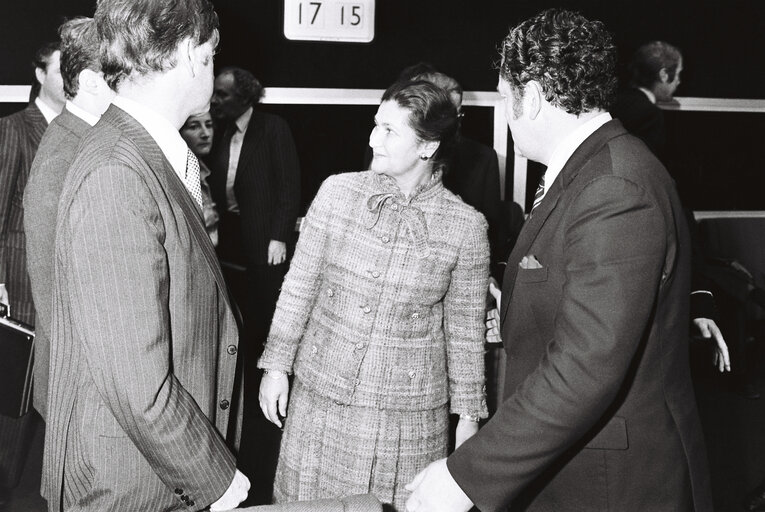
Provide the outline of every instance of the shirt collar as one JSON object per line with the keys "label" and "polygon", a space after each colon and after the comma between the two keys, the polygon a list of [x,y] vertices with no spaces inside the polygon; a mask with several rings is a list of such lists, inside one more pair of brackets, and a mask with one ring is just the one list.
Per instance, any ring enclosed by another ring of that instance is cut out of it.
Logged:
{"label": "shirt collar", "polygon": [[253,107],[249,107],[248,109],[239,116],[235,122],[238,130],[243,133],[246,132],[248,126],[253,112]]}
{"label": "shirt collar", "polygon": [[73,103],[73,102],[67,99],[65,107],[68,111],[82,120],[88,124],[92,127],[97,123],[101,116],[94,115]]}
{"label": "shirt collar", "polygon": [[149,108],[131,99],[118,95],[113,99],[112,103],[130,115],[140,124],[144,127],[160,148],[178,176],[183,180],[185,176],[188,147],[177,129],[165,118]]}
{"label": "shirt collar", "polygon": [[48,124],[56,117],[58,116],[59,112],[57,112],[51,107],[46,103],[38,96],[34,101],[36,105],[41,112],[45,119]]}
{"label": "shirt collar", "polygon": [[544,177],[545,181],[545,193],[547,193],[560,172],[563,168],[569,159],[582,143],[593,133],[604,124],[612,119],[611,115],[607,112],[603,112],[580,126],[566,137],[555,149],[550,160]]}
{"label": "shirt collar", "polygon": [[656,104],[657,101],[654,93],[648,89],[643,87],[638,87],[638,89],[646,95],[651,103]]}

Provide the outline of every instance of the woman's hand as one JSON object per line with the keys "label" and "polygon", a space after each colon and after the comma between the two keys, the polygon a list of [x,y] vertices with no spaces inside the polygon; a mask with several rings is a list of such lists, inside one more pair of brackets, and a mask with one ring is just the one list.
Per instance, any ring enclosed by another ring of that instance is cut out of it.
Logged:
{"label": "woman's hand", "polygon": [[460,418],[456,427],[455,436],[455,449],[459,447],[464,442],[478,432],[479,426],[478,422]]}
{"label": "woman's hand", "polygon": [[278,415],[285,417],[286,415],[289,391],[289,383],[287,375],[283,372],[272,371],[262,376],[259,392],[259,400],[260,406],[266,418],[282,429],[282,423]]}

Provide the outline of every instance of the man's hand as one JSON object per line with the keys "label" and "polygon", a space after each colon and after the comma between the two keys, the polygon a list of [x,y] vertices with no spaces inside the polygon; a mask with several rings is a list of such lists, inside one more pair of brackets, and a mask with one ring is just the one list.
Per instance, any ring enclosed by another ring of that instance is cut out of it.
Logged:
{"label": "man's hand", "polygon": [[286,243],[276,240],[270,240],[268,248],[268,265],[277,265],[285,262],[286,258]]}
{"label": "man's hand", "polygon": [[728,348],[720,330],[714,321],[706,318],[694,318],[693,323],[698,329],[702,337],[706,339],[714,338],[717,346],[714,354],[713,365],[717,367],[722,372],[731,370]]}
{"label": "man's hand", "polygon": [[231,510],[235,508],[247,498],[250,487],[249,479],[237,469],[233,479],[229,487],[221,497],[217,501],[210,505],[209,509],[211,512]]}
{"label": "man's hand", "polygon": [[445,459],[441,459],[432,463],[416,476],[412,482],[406,485],[406,489],[413,492],[406,503],[405,512],[468,512],[473,505],[471,501],[454,480],[448,470]]}
{"label": "man's hand", "polygon": [[10,309],[9,296],[7,290],[7,289],[4,283],[0,283],[0,303],[2,303],[8,306],[7,311],[8,317],[11,314]]}
{"label": "man's hand", "polygon": [[282,423],[277,412],[277,408],[282,417],[286,416],[289,391],[289,382],[286,373],[280,372],[265,373],[262,377],[259,392],[259,404],[266,418],[279,427],[282,428]]}

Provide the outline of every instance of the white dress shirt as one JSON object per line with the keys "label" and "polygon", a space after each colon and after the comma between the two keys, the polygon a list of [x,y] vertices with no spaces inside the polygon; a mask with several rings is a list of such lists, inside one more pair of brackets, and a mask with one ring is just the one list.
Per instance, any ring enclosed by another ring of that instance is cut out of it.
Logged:
{"label": "white dress shirt", "polygon": [[75,104],[69,100],[67,100],[65,106],[66,110],[73,114],[88,124],[92,127],[97,123],[100,118],[100,116],[93,115]]}
{"label": "white dress shirt", "polygon": [[43,116],[48,124],[56,117],[60,114],[51,107],[46,103],[38,96],[34,99],[35,104],[41,112]]}
{"label": "white dress shirt", "polygon": [[544,175],[545,184],[543,197],[549,190],[562,169],[573,154],[583,142],[599,128],[612,119],[611,115],[606,111],[580,126],[566,137],[554,150]]}
{"label": "white dress shirt", "polygon": [[236,131],[232,135],[230,143],[228,168],[226,186],[227,210],[235,213],[239,212],[238,204],[234,192],[234,185],[236,177],[237,168],[245,135],[254,109],[250,106],[235,122]]}
{"label": "white dress shirt", "polygon": [[186,178],[186,168],[188,147],[177,129],[168,120],[149,108],[130,99],[117,95],[111,103],[123,110],[131,116],[146,129],[149,134],[155,141],[174,170],[186,187],[190,194],[192,189]]}

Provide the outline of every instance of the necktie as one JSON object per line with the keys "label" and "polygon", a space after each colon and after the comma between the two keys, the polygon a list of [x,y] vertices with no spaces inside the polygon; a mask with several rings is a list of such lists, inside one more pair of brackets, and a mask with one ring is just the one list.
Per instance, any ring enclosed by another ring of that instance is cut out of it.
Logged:
{"label": "necktie", "polygon": [[543,174],[540,180],[539,184],[535,193],[533,205],[531,211],[532,213],[541,202],[544,195],[545,189],[545,174]]}
{"label": "necktie", "polygon": [[198,159],[190,149],[187,149],[187,159],[185,180],[185,184],[189,192],[202,209],[203,205],[201,192],[200,169]]}

